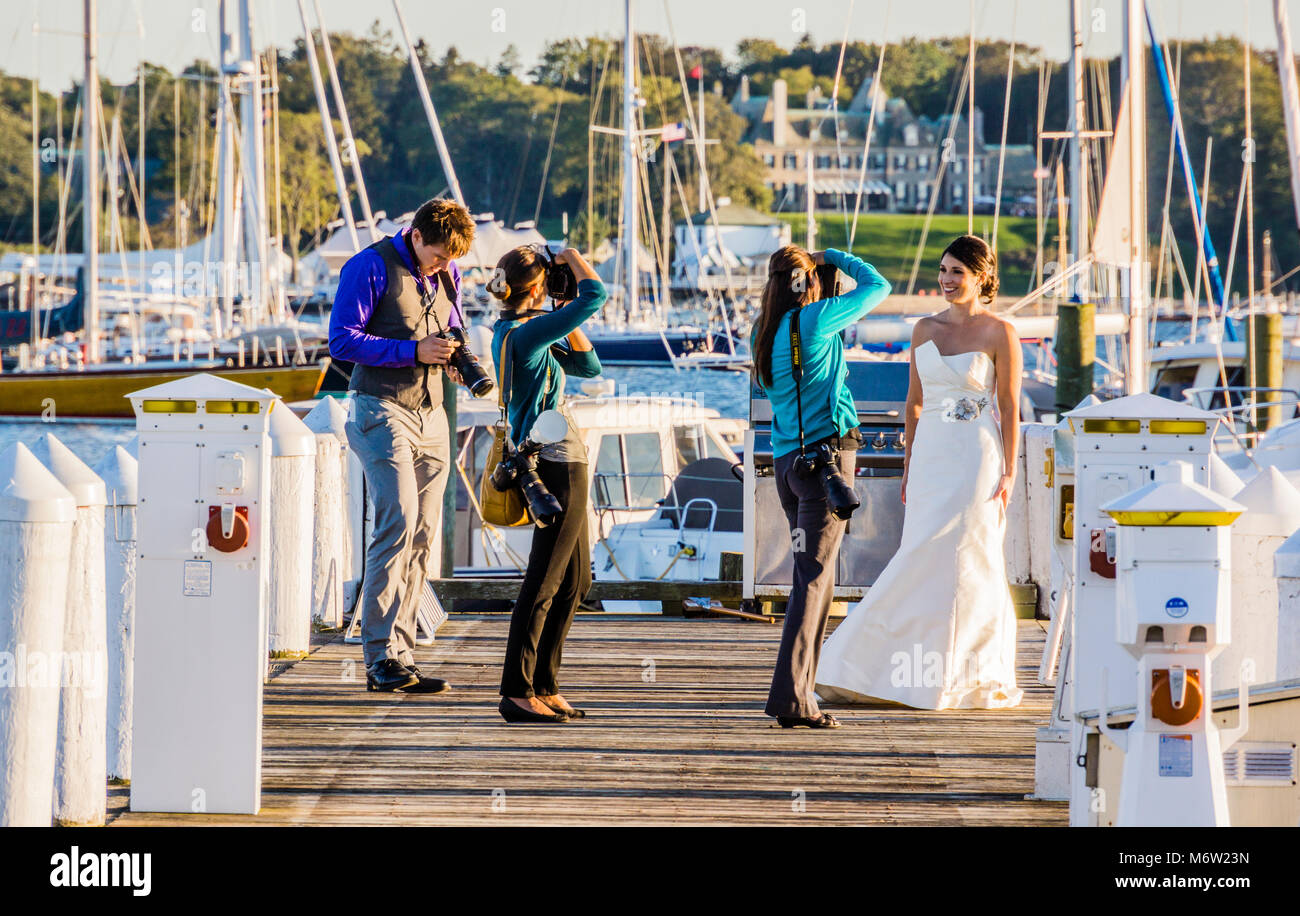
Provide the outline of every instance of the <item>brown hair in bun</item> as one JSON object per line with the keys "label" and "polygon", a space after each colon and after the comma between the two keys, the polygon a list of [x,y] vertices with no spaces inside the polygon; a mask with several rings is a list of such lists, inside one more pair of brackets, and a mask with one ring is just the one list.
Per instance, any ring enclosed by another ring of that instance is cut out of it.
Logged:
{"label": "brown hair in bun", "polygon": [[488,289],[494,297],[513,307],[522,303],[532,288],[544,278],[545,272],[544,264],[535,250],[527,246],[521,246],[511,250],[501,257],[488,284]]}
{"label": "brown hair in bun", "polygon": [[953,240],[944,251],[943,255],[951,255],[960,262],[977,277],[981,277],[978,293],[979,299],[986,304],[991,303],[998,292],[1000,283],[998,275],[996,255],[983,239],[972,235],[962,235]]}

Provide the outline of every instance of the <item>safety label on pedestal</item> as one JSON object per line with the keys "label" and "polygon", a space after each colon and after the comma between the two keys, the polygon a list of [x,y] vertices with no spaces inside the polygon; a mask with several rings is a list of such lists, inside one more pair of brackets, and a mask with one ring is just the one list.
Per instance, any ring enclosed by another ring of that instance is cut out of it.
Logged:
{"label": "safety label on pedestal", "polygon": [[1160,777],[1192,777],[1192,760],[1193,740],[1192,735],[1161,734],[1159,738],[1158,763]]}
{"label": "safety label on pedestal", "polygon": [[210,597],[212,581],[212,561],[198,560],[190,560],[184,562],[183,587],[183,595],[187,597]]}

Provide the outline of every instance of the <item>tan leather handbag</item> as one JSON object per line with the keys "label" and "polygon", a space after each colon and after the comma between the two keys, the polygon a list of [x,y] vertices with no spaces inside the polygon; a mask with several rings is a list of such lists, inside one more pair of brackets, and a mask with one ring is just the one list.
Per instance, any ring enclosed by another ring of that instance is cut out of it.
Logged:
{"label": "tan leather handbag", "polygon": [[524,499],[518,488],[513,486],[504,491],[497,490],[491,481],[492,474],[503,457],[508,433],[507,406],[509,402],[512,371],[509,344],[513,328],[504,338],[500,360],[502,384],[498,386],[498,395],[500,418],[493,428],[493,441],[485,463],[484,470],[479,486],[480,511],[484,522],[499,527],[515,527],[527,524],[531,521]]}

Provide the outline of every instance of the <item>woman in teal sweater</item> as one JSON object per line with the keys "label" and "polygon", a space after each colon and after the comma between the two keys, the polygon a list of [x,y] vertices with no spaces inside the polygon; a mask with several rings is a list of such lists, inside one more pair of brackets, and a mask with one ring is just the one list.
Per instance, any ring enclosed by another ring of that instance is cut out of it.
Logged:
{"label": "woman in teal sweater", "polygon": [[559,520],[534,530],[528,564],[513,611],[501,683],[499,712],[507,722],[560,723],[585,715],[560,695],[557,679],[565,639],[577,607],[592,586],[587,517],[588,484],[587,455],[574,421],[562,401],[566,372],[582,378],[597,376],[602,367],[580,326],[606,302],[606,290],[594,271],[576,249],[565,249],[556,259],[570,266],[578,280],[577,297],[559,309],[544,311],[546,288],[544,263],[533,248],[519,247],[502,256],[488,289],[504,304],[494,329],[493,352],[513,443],[526,439],[540,412],[559,408],[570,422],[566,438],[539,451],[537,474],[564,510]]}
{"label": "woman in teal sweater", "polygon": [[[847,371],[840,332],[867,314],[890,293],[890,284],[869,264],[849,254],[832,249],[811,254],[791,245],[774,252],[769,263],[769,276],[751,338],[755,374],[774,410],[771,435],[778,495],[791,531],[794,568],[792,588],[786,611],[783,634],[766,709],[784,727],[838,728],[835,718],[820,711],[813,686],[833,593],[836,559],[847,521],[832,514],[820,477],[809,473],[799,458],[826,445],[843,478],[852,485],[860,436],[853,396],[845,384]],[[822,299],[816,268],[826,263],[855,279],[857,287],[845,295]],[[803,378],[795,382],[791,342],[791,316],[797,316]],[[801,451],[800,420],[802,416],[803,446]]]}

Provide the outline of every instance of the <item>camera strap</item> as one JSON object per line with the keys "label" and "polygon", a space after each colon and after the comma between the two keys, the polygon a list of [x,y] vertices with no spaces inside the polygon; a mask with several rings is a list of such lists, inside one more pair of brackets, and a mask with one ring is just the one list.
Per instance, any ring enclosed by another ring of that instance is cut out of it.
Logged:
{"label": "camera strap", "polygon": [[801,457],[805,451],[805,434],[802,416],[801,381],[803,374],[803,367],[801,349],[801,335],[799,324],[802,306],[797,304],[790,312],[790,340],[792,368],[791,373],[795,383],[797,408],[797,418],[799,433],[800,453]]}
{"label": "camera strap", "polygon": [[498,387],[498,398],[501,423],[508,429],[508,421],[507,410],[511,395],[512,377],[512,368],[510,344],[510,337],[513,333],[513,327],[504,336],[499,363],[501,383]]}

